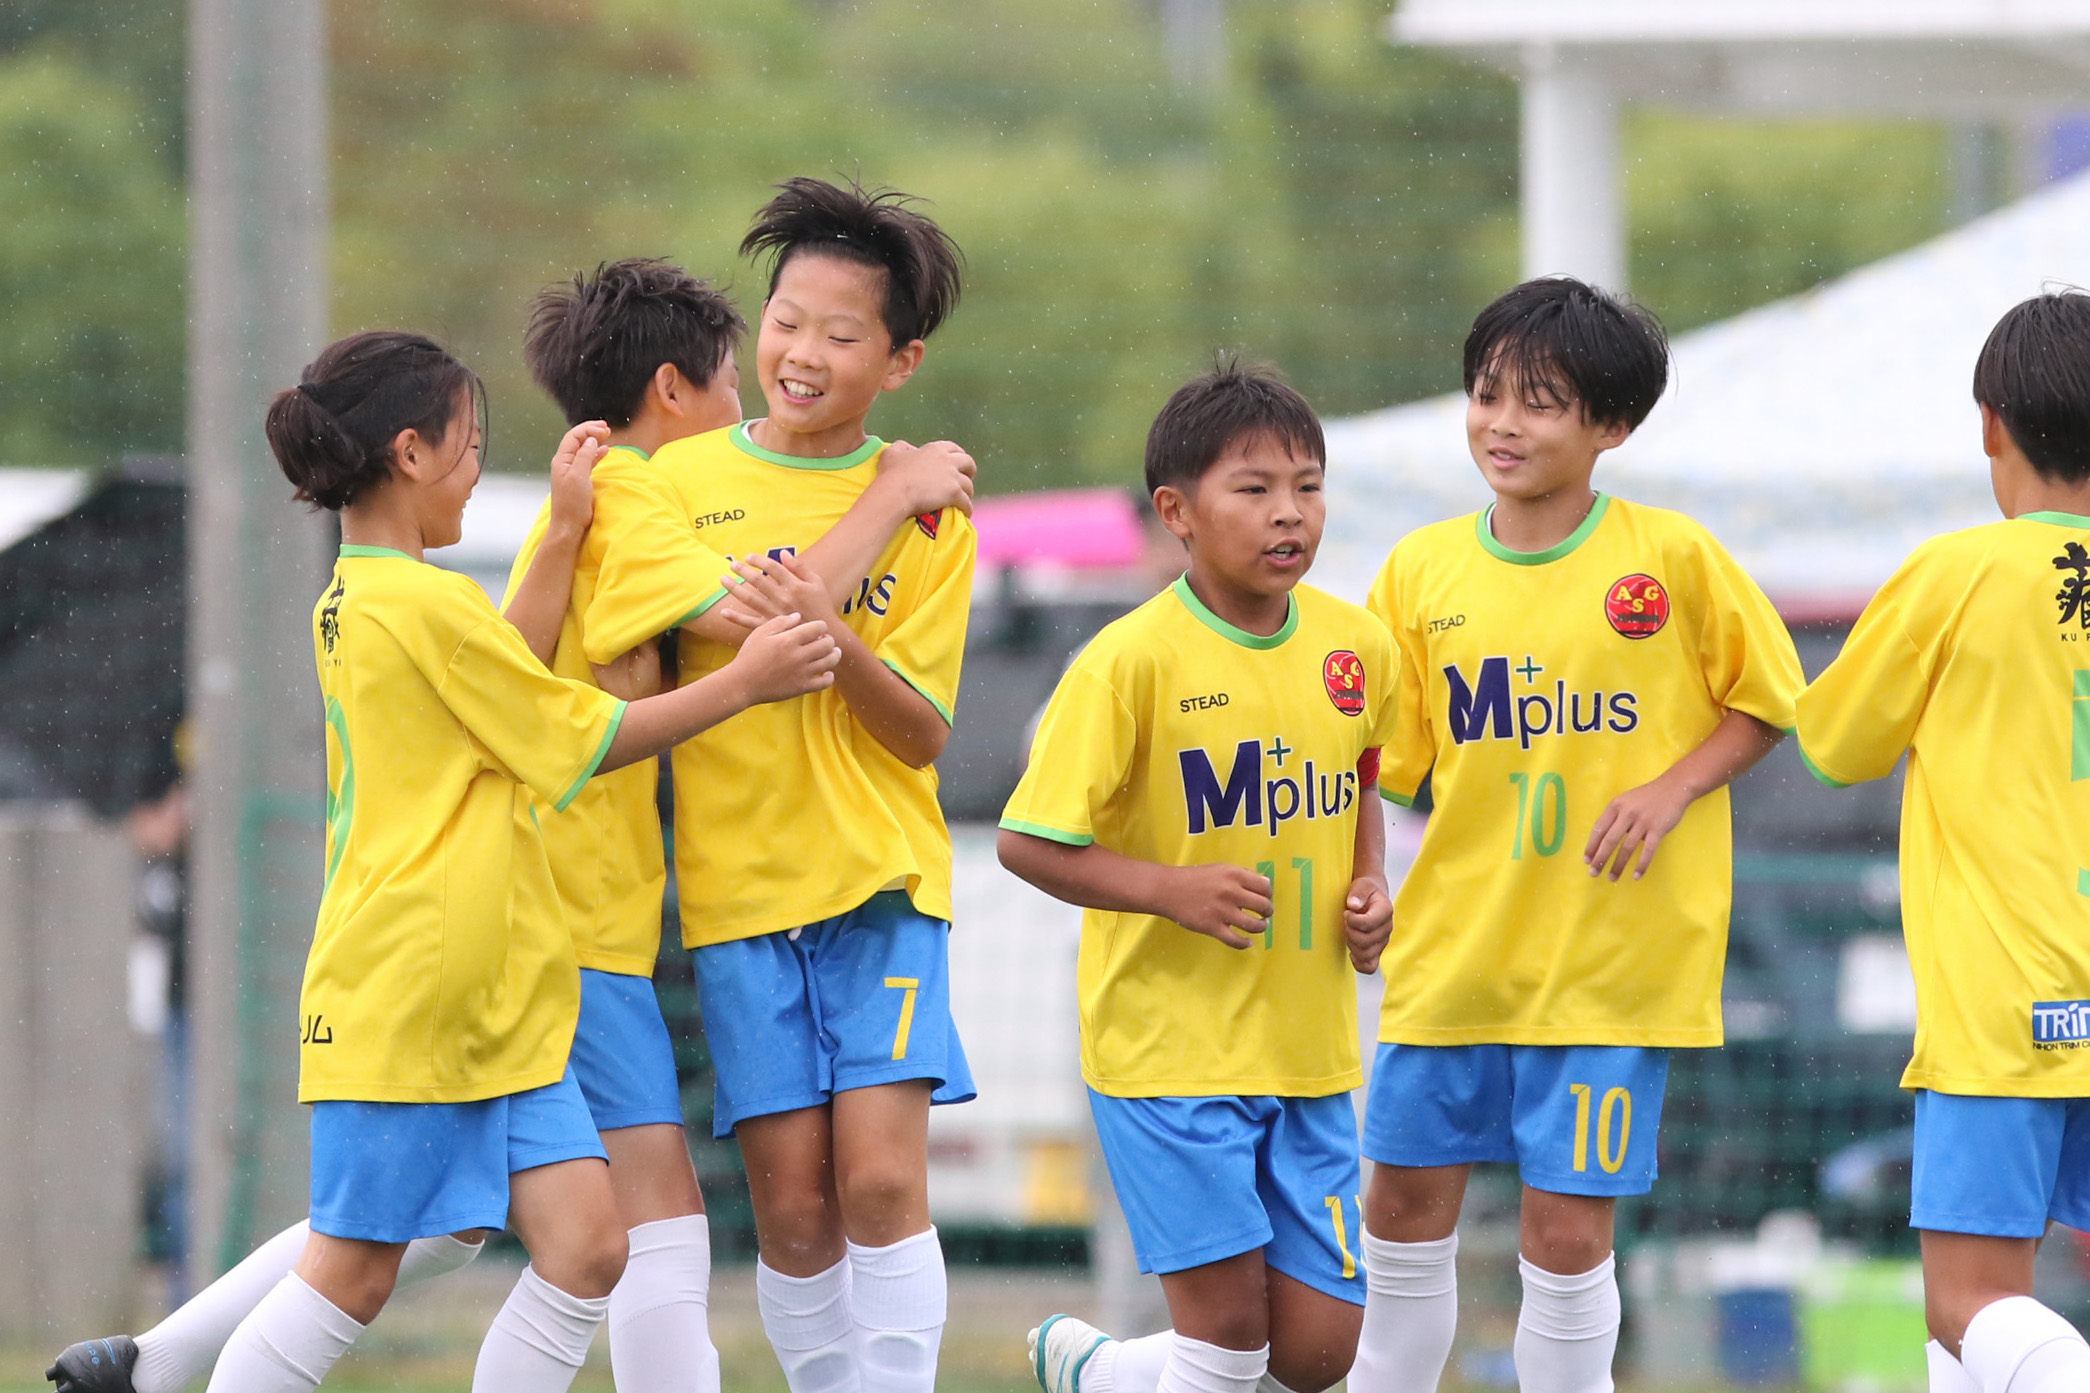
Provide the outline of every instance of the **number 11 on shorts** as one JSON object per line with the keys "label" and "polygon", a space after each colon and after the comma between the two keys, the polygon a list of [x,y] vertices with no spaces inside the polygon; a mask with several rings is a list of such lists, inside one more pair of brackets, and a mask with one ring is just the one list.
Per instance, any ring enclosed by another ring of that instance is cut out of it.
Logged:
{"label": "number 11 on shorts", "polygon": [[892,1056],[895,1061],[903,1060],[906,1055],[919,986],[919,978],[889,977],[884,979],[885,987],[902,991],[902,999]]}

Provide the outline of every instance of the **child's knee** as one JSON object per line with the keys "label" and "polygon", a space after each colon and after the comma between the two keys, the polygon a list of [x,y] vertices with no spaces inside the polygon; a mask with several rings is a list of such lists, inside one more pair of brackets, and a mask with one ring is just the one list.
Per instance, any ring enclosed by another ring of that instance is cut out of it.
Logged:
{"label": "child's knee", "polygon": [[838,1192],[843,1211],[854,1224],[869,1223],[876,1225],[883,1220],[926,1210],[926,1177],[908,1165],[889,1157],[880,1156],[854,1160],[837,1174]]}
{"label": "child's knee", "polygon": [[629,1246],[627,1232],[613,1224],[594,1224],[570,1236],[551,1253],[532,1254],[532,1263],[546,1281],[571,1295],[586,1298],[606,1297],[621,1279],[628,1257]]}
{"label": "child's knee", "polygon": [[1547,1205],[1525,1211],[1522,1226],[1522,1254],[1537,1266],[1562,1275],[1575,1275],[1595,1269],[1612,1251],[1612,1235],[1608,1215],[1594,1207]]}
{"label": "child's knee", "polygon": [[1306,1337],[1277,1328],[1274,1321],[1270,1330],[1270,1376],[1291,1393],[1321,1393],[1346,1377],[1355,1361],[1362,1311],[1359,1307],[1359,1324],[1350,1325],[1346,1338],[1341,1331],[1318,1331]]}

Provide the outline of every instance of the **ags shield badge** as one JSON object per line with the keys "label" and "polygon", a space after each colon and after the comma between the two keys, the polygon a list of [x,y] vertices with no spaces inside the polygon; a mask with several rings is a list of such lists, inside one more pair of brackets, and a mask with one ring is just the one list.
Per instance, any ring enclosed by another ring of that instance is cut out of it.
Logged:
{"label": "ags shield badge", "polygon": [[1366,705],[1365,684],[1365,671],[1359,656],[1352,650],[1335,650],[1325,657],[1323,674],[1325,688],[1335,708],[1344,715],[1353,717],[1362,714]]}
{"label": "ags shield badge", "polygon": [[1605,595],[1605,612],[1611,627],[1624,638],[1637,640],[1652,636],[1663,628],[1670,614],[1669,596],[1663,586],[1648,574],[1635,573],[1613,583]]}

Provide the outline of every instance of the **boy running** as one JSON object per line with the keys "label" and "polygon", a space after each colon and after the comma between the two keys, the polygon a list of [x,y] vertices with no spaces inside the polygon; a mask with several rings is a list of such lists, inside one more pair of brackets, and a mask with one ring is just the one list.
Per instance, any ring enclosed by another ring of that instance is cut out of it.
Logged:
{"label": "boy running", "polygon": [[907,382],[959,294],[959,257],[946,235],[900,197],[794,178],[761,212],[742,249],[770,256],[771,276],[755,354],[767,418],[662,445],[648,460],[619,452],[596,470],[596,515],[584,558],[596,561],[595,589],[580,619],[584,656],[599,664],[680,623],[678,669],[685,680],[717,670],[733,652],[687,619],[722,596],[714,557],[738,557],[739,572],[784,586],[792,608],[825,620],[844,650],[833,689],[741,719],[674,752],[677,881],[717,1078],[715,1130],[742,1143],[762,1254],[756,1284],[765,1327],[794,1393],[931,1389],[947,1299],[941,1252],[926,1206],[927,1107],[973,1093],[948,1008],[947,946],[951,855],[931,765],[947,740],[970,604],[975,535],[960,509],[924,510],[864,566],[820,569],[841,594],[811,579],[797,558],[878,485],[882,442],[864,431],[877,399]]}
{"label": "boy running", "polygon": [[1300,584],[1322,536],[1325,449],[1320,425],[1304,399],[1269,374],[1228,365],[1179,389],[1157,417],[1147,441],[1146,481],[1163,524],[1188,546],[1189,571],[1160,596],[1105,628],[1074,661],[1044,714],[1027,769],[1001,820],[1000,857],[1013,873],[1086,911],[1078,967],[1083,1069],[1104,1154],[1144,1271],[1160,1273],[1174,1329],[1124,1342],[1061,1314],[1030,1333],[1034,1370],[1045,1393],[1249,1393],[1261,1382],[1316,1393],[1344,1377],[1355,1350],[1364,1285],[1355,1256],[1359,1162],[1351,1092],[1361,1080],[1353,970],[1372,971],[1389,929],[1381,812],[1365,802],[1394,713],[1396,651],[1383,625],[1359,608]]}
{"label": "boy running", "polygon": [[1720,989],[1731,895],[1731,831],[1726,786],[1780,740],[1802,679],[1792,642],[1767,599],[1701,526],[1679,515],[1605,496],[1590,486],[1598,456],[1628,439],[1667,383],[1667,343],[1653,318],[1570,278],[1520,284],[1481,312],[1464,346],[1469,450],[1497,500],[1487,511],[1422,528],[1395,546],[1369,598],[1403,650],[1399,727],[1381,766],[1384,796],[1406,804],[1428,778],[1435,804],[1416,859],[1399,891],[1362,1150],[1376,1162],[1364,1207],[1369,1298],[1351,1386],[1358,1393],[1423,1393],[1436,1388],[1455,1330],[1455,1226],[1473,1162],[1516,1161],[1524,1181],[1520,1257],[1524,1296],[1513,1354],[1526,1393],[1608,1391],[1620,1317],[1611,1246],[1615,1198],[1651,1188],[1669,1049],[1720,1044]]}
{"label": "boy running", "polygon": [[2006,520],[1945,535],[1918,548],[1865,608],[1839,656],[1798,699],[1799,740],[1811,771],[1834,788],[1885,776],[1908,754],[1900,844],[1903,919],[1919,1004],[1913,1056],[1901,1084],[1917,1094],[1911,1225],[1921,1231],[1932,1393],[2059,1393],[2090,1388],[2090,1346],[2067,1321],[2032,1297],[2034,1256],[2051,1220],[2090,1229],[2090,868],[2090,530],[2090,296],[2074,289],[2029,299],[2003,316],[1980,353],[1973,379],[1996,501]]}

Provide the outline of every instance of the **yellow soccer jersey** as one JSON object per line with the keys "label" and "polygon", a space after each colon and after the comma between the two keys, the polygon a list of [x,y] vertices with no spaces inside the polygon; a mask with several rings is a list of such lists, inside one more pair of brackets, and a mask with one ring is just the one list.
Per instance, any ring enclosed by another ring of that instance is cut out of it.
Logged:
{"label": "yellow soccer jersey", "polygon": [[[950,918],[951,853],[933,769],[910,769],[867,732],[833,689],[744,711],[674,751],[677,875],[684,942],[693,948],[789,929],[851,911],[885,888],[904,889],[921,914]],[[687,618],[692,607],[717,599],[713,563],[692,558],[803,551],[840,520],[876,475],[879,439],[840,459],[809,459],[766,452],[736,426],[664,445],[650,460],[606,459],[595,470],[596,511],[587,549],[599,558],[597,584],[582,623],[587,656],[598,663]],[[845,604],[843,617],[875,654],[950,720],[957,693],[977,540],[969,519],[949,508],[904,526]],[[693,681],[727,664],[734,651],[683,630],[678,663],[681,681]]]}
{"label": "yellow soccer jersey", "polygon": [[1840,654],[1797,701],[1799,741],[1817,776],[1838,785],[1883,777],[1909,752],[1900,839],[1903,922],[1917,989],[1918,1024],[1903,1087],[1959,1094],[2034,1097],[2090,1097],[2090,821],[2090,517],[2036,513],[1936,538],[1917,549],[1867,606]]}
{"label": "yellow soccer jersey", "polygon": [[1410,800],[1427,774],[1435,803],[1416,859],[1396,898],[1394,934],[1385,957],[1381,1041],[1412,1044],[1711,1046],[1721,1043],[1720,991],[1731,902],[1731,820],[1726,789],[1699,799],[1664,841],[1645,880],[1592,878],[1581,858],[1596,819],[1616,795],[1656,778],[1706,738],[1730,709],[1788,730],[1802,675],[1791,639],[1766,597],[1702,527],[1681,515],[1600,495],[1583,525],[1547,552],[1517,553],[1495,541],[1485,512],[1423,527],[1396,545],[1372,590],[1368,607],[1388,623],[1403,654],[1400,733],[1384,752],[1381,789],[1397,802]]}
{"label": "yellow soccer jersey", "polygon": [[329,788],[326,881],[302,990],[300,1098],[462,1103],[555,1083],[565,1070],[580,1001],[574,952],[532,813],[531,793],[561,809],[586,785],[615,736],[625,705],[598,690],[552,677],[472,580],[386,549],[346,545],[314,615],[315,650],[326,719]]}
{"label": "yellow soccer jersey", "polygon": [[1171,589],[1103,630],[1069,668],[1043,716],[1026,771],[1004,814],[1002,828],[1077,846],[1098,844],[1137,860],[1174,865],[1233,863],[1271,878],[1275,911],[1258,945],[1239,951],[1153,915],[1085,910],[1078,971],[1083,1073],[1098,1093],[1124,1097],[1243,1095],[1326,1096],[1361,1084],[1355,986],[1343,934],[1343,906],[1352,880],[1357,817],[1380,813],[1361,806],[1358,764],[1392,734],[1396,653],[1384,626],[1361,609],[1307,586],[1296,587],[1286,626],[1268,638],[1245,633],[1215,616],[1181,579]]}
{"label": "yellow soccer jersey", "polygon": [[[540,801],[537,807],[546,850],[581,968],[650,977],[658,958],[666,875],[657,799],[658,765],[649,759],[592,779],[561,813]],[[599,555],[584,546],[575,568],[571,596],[551,666],[554,674],[593,686],[596,682],[581,641],[581,620],[596,593]],[[546,500],[513,566],[503,607],[514,598],[548,526],[550,505]],[[706,582],[715,592],[726,563],[714,557]],[[643,454],[618,446],[610,453],[644,461]],[[698,557],[693,563],[702,574],[708,563]]]}

